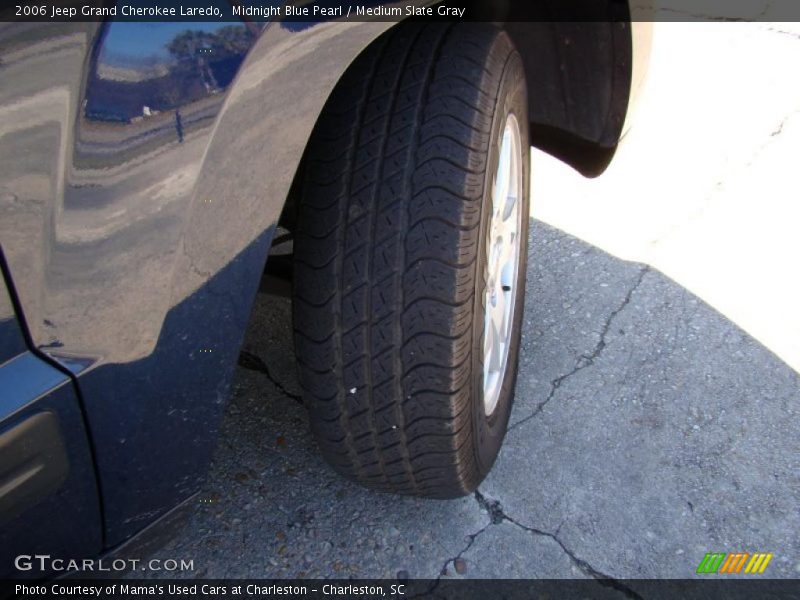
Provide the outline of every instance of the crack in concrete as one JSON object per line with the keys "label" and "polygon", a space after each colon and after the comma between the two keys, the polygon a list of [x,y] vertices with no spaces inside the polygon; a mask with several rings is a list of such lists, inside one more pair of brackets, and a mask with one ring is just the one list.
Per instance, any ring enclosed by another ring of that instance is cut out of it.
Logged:
{"label": "crack in concrete", "polygon": [[[523,524],[505,514],[499,501],[488,501],[477,489],[474,496],[479,506],[489,514],[489,522],[476,532],[467,535],[467,542],[456,555],[447,559],[443,564],[435,580],[425,593],[426,596],[432,594],[448,571],[448,567],[462,557],[474,544],[478,537],[490,527],[506,521],[533,534],[550,538],[560,546],[562,550],[581,571],[602,585],[615,589],[630,598],[641,600],[641,596],[617,580],[595,568],[586,561],[576,556],[558,537],[561,527],[554,533],[546,532]],[[551,383],[550,391],[546,399],[538,405],[532,414],[509,427],[509,431],[535,417],[553,397],[563,381],[580,371],[592,365],[607,347],[606,339],[614,320],[629,304],[635,291],[641,284],[650,267],[646,265],[640,269],[634,282],[625,295],[619,306],[611,312],[605,321],[598,342],[590,354],[581,356],[571,371],[554,379]]]}
{"label": "crack in concrete", "polygon": [[767,31],[791,37],[795,39],[800,39],[800,33],[774,27],[768,27]]}
{"label": "crack in concrete", "polygon": [[547,538],[555,542],[579,570],[602,586],[616,590],[632,600],[644,600],[638,593],[617,579],[601,571],[585,560],[576,555],[558,536],[561,529],[561,524],[554,534],[522,523],[504,512],[502,505],[499,501],[486,498],[480,491],[476,489],[474,496],[478,506],[488,514],[489,522],[474,533],[467,535],[467,542],[456,555],[447,559],[443,564],[436,578],[428,589],[424,593],[423,597],[428,597],[436,590],[444,576],[448,574],[448,566],[454,563],[459,559],[472,547],[477,539],[492,526],[507,522],[533,535]]}
{"label": "crack in concrete", "polygon": [[617,590],[627,597],[636,600],[643,600],[642,596],[618,580],[594,567],[587,561],[577,556],[573,551],[568,548],[558,536],[561,526],[553,533],[523,524],[505,513],[499,501],[488,499],[476,489],[474,496],[479,506],[490,515],[490,523],[474,535],[469,544],[456,558],[458,558],[472,546],[474,539],[492,525],[496,525],[506,521],[523,530],[534,535],[548,538],[555,542],[569,558],[572,563],[582,572],[596,581],[600,585]]}
{"label": "crack in concrete", "polygon": [[465,546],[454,556],[446,560],[443,564],[437,576],[434,580],[432,584],[422,595],[416,596],[413,598],[422,597],[428,597],[434,592],[441,582],[442,577],[448,574],[448,566],[462,557],[472,546],[477,538],[495,523],[490,522],[485,525],[479,530],[472,534],[467,535],[468,540]]}
{"label": "crack in concrete", "polygon": [[243,368],[264,374],[267,378],[280,393],[303,406],[303,401],[302,396],[293,393],[286,389],[283,384],[273,377],[264,361],[258,356],[252,353],[242,350],[238,359],[238,365]]}
{"label": "crack in concrete", "polygon": [[[657,13],[670,13],[677,16],[674,20],[689,21],[693,20],[707,22],[747,22],[756,20],[765,13],[763,9],[759,15],[753,18],[722,15],[716,15],[679,9],[673,9],[665,7],[659,7]],[[653,20],[652,15],[648,20]]]}
{"label": "crack in concrete", "polygon": [[712,14],[705,12],[700,12],[677,8],[672,8],[665,6],[655,6],[648,2],[643,4],[632,4],[630,7],[631,14],[637,14],[641,11],[640,17],[648,17],[636,19],[638,20],[659,21],[662,13],[670,13],[676,15],[674,19],[671,17],[666,20],[683,21],[689,21],[694,20],[702,22],[761,22],[767,20],[781,20],[776,18],[770,19],[765,19],[770,8],[770,3],[767,3],[757,15],[749,15],[737,16],[722,14]]}
{"label": "crack in concrete", "polygon": [[[757,148],[748,161],[741,169],[745,169],[750,168],[761,156],[775,141],[775,139],[781,136],[787,123],[799,113],[800,113],[800,109],[795,109],[784,117],[770,133],[767,139]],[[722,182],[721,181],[717,183],[717,187],[722,187]]]}
{"label": "crack in concrete", "polygon": [[581,355],[572,370],[553,379],[550,384],[550,389],[547,396],[534,410],[531,414],[509,426],[508,431],[512,430],[536,417],[552,399],[563,383],[574,375],[592,365],[607,347],[606,338],[615,319],[629,304],[634,293],[641,284],[645,276],[652,269],[646,264],[640,270],[633,284],[629,289],[618,307],[611,312],[605,321],[597,344],[589,355]]}

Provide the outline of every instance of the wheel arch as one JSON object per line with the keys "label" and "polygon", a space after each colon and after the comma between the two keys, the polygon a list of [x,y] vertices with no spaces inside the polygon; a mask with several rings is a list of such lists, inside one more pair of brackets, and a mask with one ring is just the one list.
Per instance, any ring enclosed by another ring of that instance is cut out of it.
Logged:
{"label": "wheel arch", "polygon": [[[512,21],[513,15],[506,15],[509,20],[497,24],[508,33],[523,59],[529,91],[530,136],[532,145],[563,161],[585,176],[594,177],[603,173],[612,160],[618,145],[627,130],[629,113],[639,87],[646,62],[640,55],[647,55],[634,42],[636,26],[641,24],[629,22],[626,1],[606,0],[603,8],[609,16],[607,21],[576,22],[555,20],[558,16],[535,22]],[[302,159],[298,165],[294,183],[290,188],[281,222],[291,225],[297,188],[296,179],[302,168]],[[360,51],[367,52],[395,27],[390,26]],[[346,68],[339,74],[337,85],[347,72]],[[488,8],[491,0],[478,0]],[[649,31],[643,45],[649,48]]]}
{"label": "wheel arch", "polygon": [[651,28],[647,22],[637,22],[645,17],[649,0],[632,7],[627,0],[601,0],[588,4],[543,0],[527,3],[490,0],[474,0],[471,4],[476,14],[491,16],[510,35],[523,59],[529,91],[529,109],[532,145],[560,159],[588,177],[600,175],[610,163],[629,124],[629,114],[642,83],[649,56]]}
{"label": "wheel arch", "polygon": [[592,22],[548,22],[531,23],[513,22],[504,25],[523,58],[529,90],[529,108],[532,144],[568,164],[586,176],[593,177],[601,174],[610,163],[625,130],[633,79],[633,49],[630,23],[626,21]]}

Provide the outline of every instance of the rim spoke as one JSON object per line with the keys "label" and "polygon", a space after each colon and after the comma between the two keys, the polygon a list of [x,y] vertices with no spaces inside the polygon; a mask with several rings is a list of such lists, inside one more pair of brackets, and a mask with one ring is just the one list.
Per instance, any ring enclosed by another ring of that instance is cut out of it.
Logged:
{"label": "rim spoke", "polygon": [[[514,243],[516,236],[512,239],[502,245],[497,261],[497,268],[495,280],[506,285],[512,284],[511,278],[513,277],[513,269],[516,257],[516,244]],[[510,238],[512,234],[507,234]]]}
{"label": "rim spoke", "polygon": [[490,271],[490,279],[496,278],[497,273],[496,268],[502,258],[503,247],[497,243],[497,238],[491,238],[488,247],[488,257],[487,264]]}
{"label": "rim spoke", "polygon": [[496,339],[503,345],[506,341],[508,336],[505,330],[505,316],[507,300],[505,294],[498,283],[495,288],[494,292],[495,300],[495,304],[492,309],[492,323],[496,329],[497,337]]}
{"label": "rim spoke", "polygon": [[493,347],[493,351],[490,358],[489,367],[491,371],[497,371],[501,370],[502,364],[502,353],[498,351],[501,349],[502,345],[500,338],[500,334],[495,323],[492,319],[490,329],[492,333]]}
{"label": "rim spoke", "polygon": [[514,228],[516,225],[515,218],[516,214],[515,210],[517,202],[516,190],[509,189],[504,200],[504,204],[501,223],[504,231],[510,228]]}
{"label": "rim spoke", "polygon": [[484,357],[489,356],[494,347],[494,341],[493,332],[491,326],[491,322],[492,321],[488,320],[485,327],[484,342]]}
{"label": "rim spoke", "polygon": [[498,163],[497,176],[497,182],[494,189],[493,204],[493,217],[501,216],[501,211],[505,210],[506,199],[508,195],[511,179],[511,170],[510,166],[511,156],[511,140],[504,136]]}

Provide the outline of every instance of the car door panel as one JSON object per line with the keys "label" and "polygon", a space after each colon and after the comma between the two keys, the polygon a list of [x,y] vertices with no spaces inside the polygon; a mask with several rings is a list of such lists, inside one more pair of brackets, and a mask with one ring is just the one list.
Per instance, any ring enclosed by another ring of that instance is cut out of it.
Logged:
{"label": "car door panel", "polygon": [[0,577],[42,577],[48,572],[15,570],[15,556],[42,554],[65,558],[94,557],[102,548],[101,516],[92,457],[80,406],[70,377],[27,348],[22,324],[2,278],[0,278]]}

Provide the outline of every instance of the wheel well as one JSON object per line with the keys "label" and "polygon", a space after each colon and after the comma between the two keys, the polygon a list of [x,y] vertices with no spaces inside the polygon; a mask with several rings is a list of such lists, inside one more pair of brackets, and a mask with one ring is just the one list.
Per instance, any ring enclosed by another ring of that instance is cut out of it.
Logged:
{"label": "wheel well", "polygon": [[562,160],[586,176],[596,176],[602,173],[611,161],[624,130],[633,80],[633,47],[630,0],[597,0],[590,3],[565,2],[561,0],[531,0],[524,2],[509,0],[469,0],[471,14],[495,22],[509,34],[524,60],[528,89],[532,144]]}
{"label": "wheel well", "polygon": [[587,176],[596,176],[602,173],[611,161],[623,131],[631,89],[632,73],[632,49],[630,23],[623,21],[599,22],[568,22],[506,23],[504,27],[512,38],[524,61],[529,91],[529,108],[532,144],[560,159]]}
{"label": "wheel well", "polygon": [[[607,0],[599,6],[610,16],[608,21],[572,22],[565,16],[563,21],[557,21],[560,8],[549,6],[549,0],[538,0],[547,10],[548,19],[537,22],[514,22],[508,4],[506,14],[498,14],[497,24],[507,32],[514,42],[523,59],[529,91],[530,138],[532,144],[568,164],[586,176],[597,176],[603,172],[612,159],[623,130],[631,88],[632,54],[631,29],[625,0]],[[304,160],[299,166],[280,220],[281,225],[293,230],[296,213],[296,201]],[[477,0],[484,5],[483,10],[503,10],[503,3],[495,0]],[[369,52],[379,44],[382,37],[389,34],[391,27],[362,51]]]}

